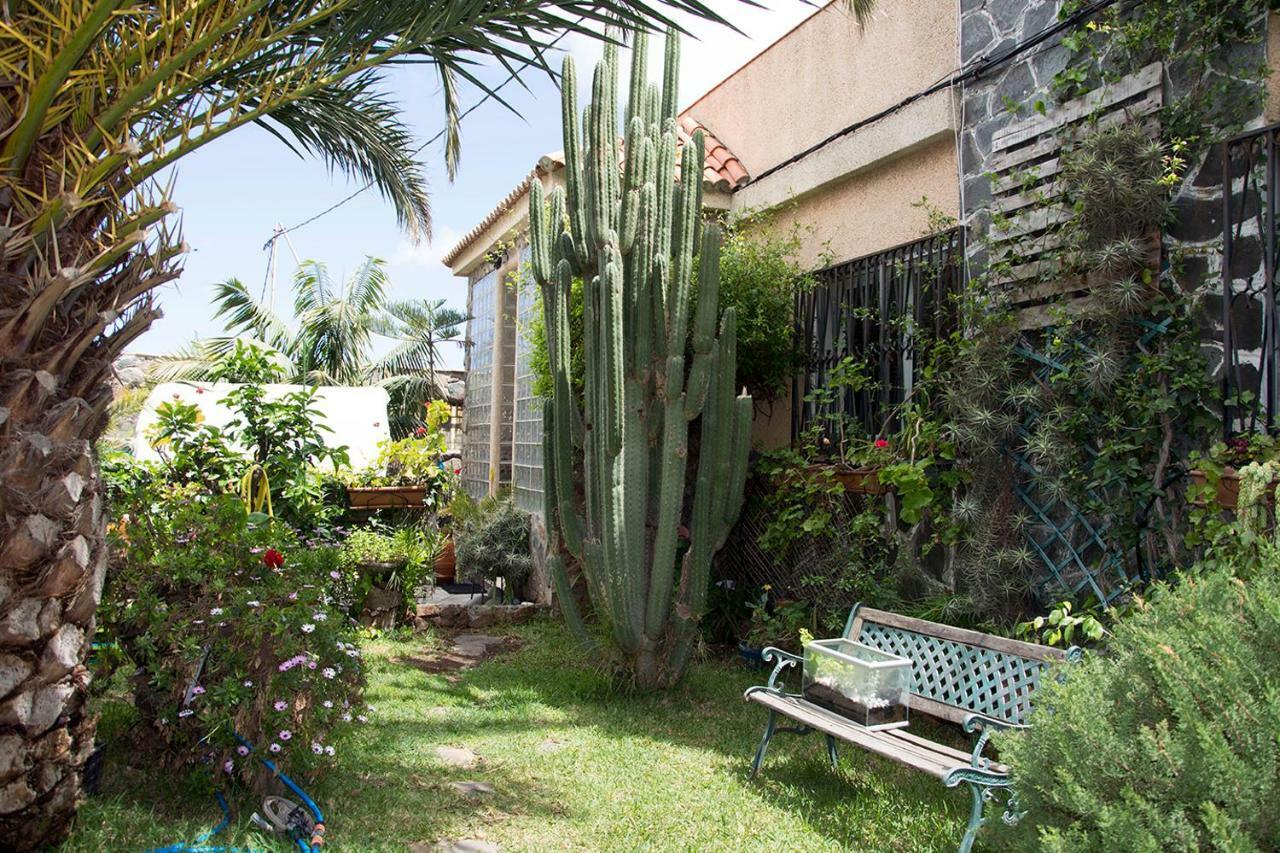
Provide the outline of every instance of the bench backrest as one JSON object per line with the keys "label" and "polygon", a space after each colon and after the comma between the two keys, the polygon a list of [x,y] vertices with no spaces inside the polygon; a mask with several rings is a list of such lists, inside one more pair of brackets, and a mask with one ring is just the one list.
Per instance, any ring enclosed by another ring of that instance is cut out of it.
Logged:
{"label": "bench backrest", "polygon": [[959,724],[971,712],[1005,722],[1024,725],[1031,710],[1031,699],[1050,663],[1079,659],[1079,649],[1064,650],[936,623],[858,605],[853,608],[846,624],[844,637],[913,660],[912,710]]}

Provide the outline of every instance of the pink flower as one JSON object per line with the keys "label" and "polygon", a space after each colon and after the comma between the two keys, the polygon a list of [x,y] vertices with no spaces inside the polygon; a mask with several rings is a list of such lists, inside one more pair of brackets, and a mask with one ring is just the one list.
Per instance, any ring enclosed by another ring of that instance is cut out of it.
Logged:
{"label": "pink flower", "polygon": [[243,745],[239,745],[237,749],[238,754],[242,756],[248,756],[250,752],[249,747]]}
{"label": "pink flower", "polygon": [[269,747],[269,751],[273,753],[278,753],[282,751],[281,744],[272,742]]}
{"label": "pink flower", "polygon": [[293,592],[288,595],[289,600],[297,600],[298,596],[298,592]]}
{"label": "pink flower", "polygon": [[314,661],[308,661],[307,664],[309,668],[313,670],[317,668],[317,663]]}
{"label": "pink flower", "polygon": [[335,580],[341,579],[341,573],[335,570],[329,573],[330,577]]}
{"label": "pink flower", "polygon": [[334,747],[330,745],[325,747],[325,753],[329,756],[333,756],[336,751]]}
{"label": "pink flower", "polygon": [[324,708],[329,709],[334,708],[332,700],[323,700],[322,704]]}
{"label": "pink flower", "polygon": [[224,763],[223,768],[226,773],[231,774],[234,768],[234,761],[231,759],[227,759]]}
{"label": "pink flower", "polygon": [[289,730],[281,730],[278,734],[279,740],[284,741],[289,741],[292,737],[292,732]]}
{"label": "pink flower", "polygon": [[336,676],[336,671],[330,667],[326,667],[321,673],[324,678],[328,679],[332,679]]}
{"label": "pink flower", "polygon": [[878,449],[883,449],[889,447],[889,443],[886,439],[880,438],[874,441],[874,447]]}
{"label": "pink flower", "polygon": [[311,748],[314,753],[318,755],[323,753],[324,749],[322,745],[318,743],[312,742]]}
{"label": "pink flower", "polygon": [[180,718],[184,718],[193,715],[194,711],[190,709],[184,709],[179,712],[177,716]]}
{"label": "pink flower", "polygon": [[206,689],[202,686],[196,685],[192,690],[193,695],[202,695],[206,693]]}
{"label": "pink flower", "polygon": [[274,710],[282,712],[287,708],[287,702],[283,700],[278,700],[273,704]]}
{"label": "pink flower", "polygon": [[315,625],[311,623],[304,623],[301,627],[301,631],[305,634],[309,634],[315,630]]}

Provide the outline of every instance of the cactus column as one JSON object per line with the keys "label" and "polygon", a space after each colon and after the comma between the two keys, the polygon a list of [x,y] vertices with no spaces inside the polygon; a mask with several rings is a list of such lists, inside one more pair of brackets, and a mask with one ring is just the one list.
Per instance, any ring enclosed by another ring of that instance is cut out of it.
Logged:
{"label": "cactus column", "polygon": [[[532,181],[530,196],[531,267],[542,290],[554,391],[545,408],[544,467],[549,529],[558,531],[562,548],[581,566],[592,606],[642,687],[666,686],[678,680],[686,666],[706,600],[711,562],[739,513],[745,483],[752,417],[752,398],[735,394],[736,320],[733,310],[718,310],[720,231],[701,217],[704,140],[700,132],[679,152],[675,125],[679,37],[668,32],[662,89],[645,79],[646,35],[636,34],[620,151],[618,132],[618,52],[610,44],[593,77],[592,98],[579,119],[573,58],[565,57],[562,84],[566,186],[545,197],[539,181]],[[586,637],[558,546],[549,560],[566,620]],[[583,280],[584,339],[570,339],[569,304],[573,279]],[[579,347],[585,356],[585,390],[576,395],[570,380],[571,354]],[[695,428],[699,439],[693,448],[688,439]]]}

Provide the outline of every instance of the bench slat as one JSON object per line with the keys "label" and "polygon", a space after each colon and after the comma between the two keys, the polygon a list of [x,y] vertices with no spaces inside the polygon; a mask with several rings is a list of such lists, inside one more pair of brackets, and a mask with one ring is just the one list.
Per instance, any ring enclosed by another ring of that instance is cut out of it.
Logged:
{"label": "bench slat", "polygon": [[834,713],[799,698],[760,691],[751,693],[748,698],[788,718],[877,754],[941,779],[954,767],[969,765],[969,756],[962,754],[959,760],[951,753],[955,751],[919,737],[901,737],[901,730],[870,731]]}
{"label": "bench slat", "polygon": [[1034,643],[1006,638],[971,630],[901,615],[892,612],[863,607],[858,610],[855,623],[857,631],[851,631],[848,636],[856,639],[864,621],[905,630],[1033,660],[1050,661],[1065,661],[1068,655],[1064,650]]}

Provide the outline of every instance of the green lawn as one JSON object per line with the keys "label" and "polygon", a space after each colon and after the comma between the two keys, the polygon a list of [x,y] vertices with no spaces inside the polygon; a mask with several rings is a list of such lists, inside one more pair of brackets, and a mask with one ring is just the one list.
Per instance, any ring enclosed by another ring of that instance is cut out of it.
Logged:
{"label": "green lawn", "polygon": [[[764,678],[732,661],[711,661],[693,667],[680,688],[662,696],[619,696],[609,690],[607,675],[575,662],[580,657],[560,623],[547,620],[510,630],[525,643],[522,649],[450,678],[417,670],[410,661],[436,640],[429,636],[368,643],[369,701],[378,708],[369,724],[339,740],[340,765],[311,791],[329,817],[329,850],[404,850],[414,843],[469,836],[497,842],[506,850],[954,850],[962,833],[970,799],[967,790],[944,790],[935,779],[845,748],[839,773],[828,769],[821,738],[776,737],[761,775],[753,784],[745,776],[766,715],[740,699],[743,688]],[[122,745],[110,753],[102,792],[85,803],[66,851],[141,850],[179,841],[193,842],[219,815],[212,799],[170,773],[129,767]],[[217,842],[266,849],[290,849],[250,831],[246,812]],[[468,747],[483,758],[474,770],[451,769],[437,759],[438,745]],[[103,735],[118,731],[131,720],[128,706],[108,703],[104,708]],[[466,779],[488,782],[495,793],[469,801],[448,783]]]}

